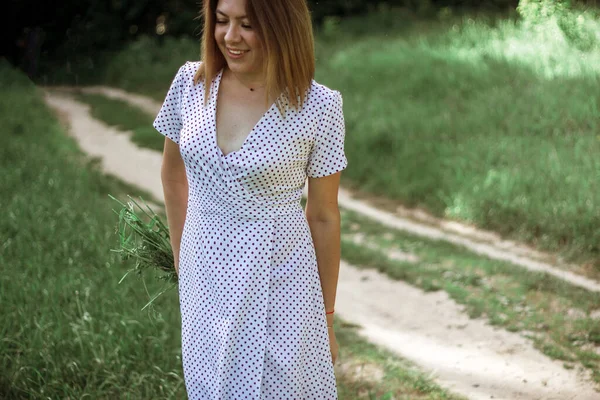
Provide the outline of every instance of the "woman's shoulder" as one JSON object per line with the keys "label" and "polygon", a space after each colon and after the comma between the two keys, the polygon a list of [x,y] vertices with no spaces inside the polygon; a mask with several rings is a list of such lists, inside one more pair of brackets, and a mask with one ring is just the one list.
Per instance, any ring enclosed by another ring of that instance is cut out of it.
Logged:
{"label": "woman's shoulder", "polygon": [[336,101],[341,98],[341,93],[337,90],[330,88],[325,85],[320,83],[313,79],[310,87],[308,92],[307,101],[314,103],[319,103],[330,104]]}
{"label": "woman's shoulder", "polygon": [[180,82],[184,83],[187,85],[193,84],[194,78],[196,74],[202,63],[201,61],[187,61],[178,69],[177,76]]}
{"label": "woman's shoulder", "polygon": [[334,112],[334,111],[342,108],[343,100],[340,92],[316,81],[313,79],[310,87],[307,93],[303,107],[305,109],[326,114]]}

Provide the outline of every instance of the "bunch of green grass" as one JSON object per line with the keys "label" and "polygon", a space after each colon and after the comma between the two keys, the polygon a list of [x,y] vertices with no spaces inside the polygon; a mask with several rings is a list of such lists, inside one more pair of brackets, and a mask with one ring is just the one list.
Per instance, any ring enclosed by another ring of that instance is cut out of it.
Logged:
{"label": "bunch of green grass", "polygon": [[176,272],[168,227],[156,213],[152,210],[142,198],[143,207],[130,196],[127,196],[129,200],[126,204],[110,195],[108,196],[121,205],[121,209],[115,212],[118,216],[119,249],[112,250],[120,254],[123,261],[134,260],[134,266],[120,279],[119,284],[132,272],[141,277],[148,271],[157,271],[161,274],[158,278],[167,281],[168,287],[151,296],[151,300],[141,309],[143,310],[153,303],[160,295],[177,286],[178,276]]}

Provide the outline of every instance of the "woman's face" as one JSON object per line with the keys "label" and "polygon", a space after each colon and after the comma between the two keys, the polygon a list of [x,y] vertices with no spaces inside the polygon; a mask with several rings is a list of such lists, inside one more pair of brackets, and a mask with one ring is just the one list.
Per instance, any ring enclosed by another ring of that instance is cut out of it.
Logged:
{"label": "woman's face", "polygon": [[246,0],[219,0],[217,6],[216,14],[215,35],[217,45],[224,56],[228,66],[233,72],[243,74],[262,76],[263,68],[263,50],[258,35],[254,29],[246,15]]}

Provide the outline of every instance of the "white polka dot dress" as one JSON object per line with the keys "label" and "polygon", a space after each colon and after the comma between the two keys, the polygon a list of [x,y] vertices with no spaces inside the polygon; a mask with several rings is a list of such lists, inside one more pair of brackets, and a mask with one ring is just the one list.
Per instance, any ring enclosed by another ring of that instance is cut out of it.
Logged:
{"label": "white polka dot dress", "polygon": [[178,144],[185,164],[189,188],[187,213],[181,243],[179,273],[179,293],[182,322],[182,359],[186,389],[190,399],[261,399],[265,400],[302,399],[337,399],[336,383],[331,358],[324,305],[312,237],[300,201],[306,177],[322,177],[343,170],[347,165],[344,149],[344,125],[341,94],[313,81],[301,111],[288,107],[284,118],[275,104],[266,112],[248,135],[240,150],[224,155],[216,142],[216,104],[222,70],[211,83],[211,98],[204,105],[204,83],[193,86],[193,78],[200,62],[188,62],[178,70],[153,127]]}

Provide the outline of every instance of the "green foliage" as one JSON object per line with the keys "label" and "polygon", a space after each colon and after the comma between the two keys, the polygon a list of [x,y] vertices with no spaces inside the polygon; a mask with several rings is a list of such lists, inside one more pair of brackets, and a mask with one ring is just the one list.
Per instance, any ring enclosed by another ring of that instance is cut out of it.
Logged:
{"label": "green foliage", "polygon": [[169,37],[157,38],[143,35],[138,41],[129,43],[122,51],[114,54],[104,73],[104,83],[121,87],[126,89],[164,98],[166,93],[164,89],[165,81],[163,77],[167,76],[167,85],[171,82],[180,66],[187,61],[194,61],[200,59],[200,45],[198,41],[183,37],[179,38]]}
{"label": "green foliage", "polygon": [[589,51],[600,46],[600,23],[597,12],[580,6],[574,7],[570,0],[520,0],[517,10],[525,26],[553,35],[558,32],[564,36],[564,38],[577,48],[584,51]]}
{"label": "green foliage", "polygon": [[517,10],[525,21],[533,24],[543,22],[554,17],[559,16],[571,8],[571,0],[520,0]]}
{"label": "green foliage", "polygon": [[[32,65],[41,65],[36,77],[43,82],[54,84],[59,83],[78,84],[82,82],[93,82],[96,77],[95,71],[108,62],[113,52],[123,49],[130,41],[146,36],[161,40],[164,36],[197,38],[202,30],[202,21],[198,18],[200,9],[199,2],[171,0],[156,2],[149,0],[127,0],[107,2],[102,0],[92,0],[85,2],[68,0],[59,7],[45,6],[31,9],[24,3],[15,2],[15,11],[17,18],[15,37],[22,35],[21,30],[32,25],[32,20],[48,21],[37,26],[42,30],[41,56],[32,64],[20,49],[13,49],[12,63],[35,69]],[[330,30],[332,21],[331,17],[340,18],[365,14],[382,8],[399,9],[422,16],[432,16],[440,12],[463,10],[514,10],[517,6],[517,0],[340,0],[323,1],[309,0],[309,7],[316,26],[325,25],[324,30]],[[519,6],[523,13],[532,21],[550,13],[554,15],[567,1],[535,0],[523,0]],[[587,24],[581,24],[579,18],[562,18],[561,25],[568,36],[581,43],[582,48],[589,47],[591,38]]]}

